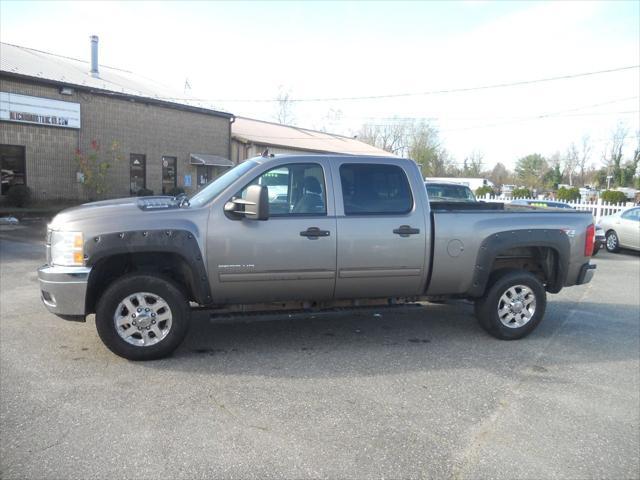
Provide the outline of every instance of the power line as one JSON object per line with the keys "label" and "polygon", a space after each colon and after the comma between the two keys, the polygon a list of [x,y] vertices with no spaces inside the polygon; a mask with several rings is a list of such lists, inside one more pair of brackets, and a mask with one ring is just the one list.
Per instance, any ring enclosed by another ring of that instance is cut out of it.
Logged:
{"label": "power line", "polygon": [[[292,98],[287,101],[298,103],[303,102],[353,101],[364,100],[372,100],[392,98],[397,98],[443,94],[459,93],[484,90],[519,86],[560,80],[564,80],[623,71],[640,68],[640,65],[633,65],[623,67],[601,70],[534,79],[460,88],[433,90],[428,91],[375,95],[340,97],[324,97]],[[246,103],[271,103],[281,101],[276,99],[207,99],[168,97],[157,97],[164,100],[175,101],[221,102]]]}
{"label": "power line", "polygon": [[[328,122],[329,123],[339,123],[344,119],[379,120],[397,122],[404,122],[417,120],[436,121],[444,119],[449,120],[486,120],[486,117],[466,117],[442,116],[379,116],[375,117],[371,116],[353,116],[347,115]],[[639,96],[633,96],[587,105],[572,108],[553,112],[555,114],[566,113],[618,103],[632,100],[636,100],[640,98]],[[494,117],[495,119],[516,120],[523,117],[504,116],[502,117]],[[543,114],[539,114],[540,116],[551,115],[548,113]],[[377,126],[377,124],[366,123],[369,125]],[[394,123],[390,123],[387,125],[394,125]],[[530,118],[529,115],[523,118]],[[386,126],[386,123],[379,126]]]}
{"label": "power line", "polygon": [[442,132],[461,131],[488,128],[499,126],[503,126],[525,122],[555,118],[570,117],[592,116],[605,115],[624,115],[640,113],[640,110],[627,110],[629,111],[609,112],[577,113],[549,114],[545,114],[534,116],[515,119],[511,121],[465,127],[453,128],[442,130]]}
{"label": "power line", "polygon": [[[463,131],[477,129],[490,128],[496,126],[501,126],[514,124],[529,121],[542,120],[552,118],[588,116],[609,115],[620,115],[636,113],[640,113],[640,110],[626,110],[628,111],[608,112],[576,113],[550,113],[512,119],[508,121],[495,123],[448,129],[438,130],[440,133],[444,133],[454,131]],[[323,139],[317,136],[285,136],[263,135],[252,134],[251,137],[268,139],[289,140],[315,141]],[[382,124],[369,124],[367,125],[380,127],[395,126],[398,124]],[[322,135],[333,137],[339,134],[317,132]],[[338,135],[341,137],[350,137],[347,135]]]}

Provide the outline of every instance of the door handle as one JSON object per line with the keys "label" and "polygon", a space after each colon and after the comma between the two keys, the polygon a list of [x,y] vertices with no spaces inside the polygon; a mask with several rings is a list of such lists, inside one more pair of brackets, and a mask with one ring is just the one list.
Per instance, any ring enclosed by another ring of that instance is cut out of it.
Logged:
{"label": "door handle", "polygon": [[402,237],[407,237],[411,235],[418,234],[420,233],[420,230],[416,228],[412,228],[411,226],[407,225],[403,225],[398,228],[393,230],[393,233],[396,234],[400,235]]}
{"label": "door handle", "polygon": [[306,230],[300,232],[300,236],[306,237],[310,239],[314,240],[320,237],[326,237],[330,236],[330,231],[326,230],[322,230],[317,227],[311,227]]}

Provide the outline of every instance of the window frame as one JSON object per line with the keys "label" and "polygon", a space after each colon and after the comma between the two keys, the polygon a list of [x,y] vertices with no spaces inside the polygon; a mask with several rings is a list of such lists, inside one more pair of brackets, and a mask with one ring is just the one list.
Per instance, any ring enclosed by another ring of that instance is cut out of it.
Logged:
{"label": "window frame", "polygon": [[626,220],[637,222],[640,222],[640,208],[632,208],[623,212],[622,211],[621,217]]}
{"label": "window frame", "polygon": [[137,192],[133,192],[131,188],[132,182],[131,183],[132,177],[132,173],[133,161],[137,158],[141,160],[142,178],[143,185],[138,191],[141,189],[146,190],[147,188],[147,175],[146,154],[130,153],[129,166],[129,179],[130,195],[137,195]]}
{"label": "window frame", "polygon": [[[27,155],[26,146],[24,145],[0,144],[0,148],[1,147],[15,148],[21,150],[21,161],[23,168],[24,173],[22,177],[24,181],[20,184],[14,184],[7,187],[5,193],[2,193],[0,188],[0,197],[5,197],[9,189],[13,186],[17,185],[21,185],[28,186],[27,180],[28,176],[27,167]],[[4,163],[0,159],[0,163]]]}
{"label": "window frame", "polygon": [[[346,162],[340,164],[338,167],[338,180],[340,184],[340,188],[342,203],[342,208],[344,216],[356,217],[359,216],[405,216],[411,213],[415,208],[415,199],[409,178],[404,168],[398,165],[387,163],[364,163]],[[360,212],[348,213],[346,207],[345,198],[342,181],[342,167],[365,166],[380,167],[378,166],[391,167],[400,170],[408,188],[409,196],[409,202],[408,209],[401,212]]]}
{"label": "window frame", "polygon": [[164,176],[165,168],[169,168],[164,166],[164,162],[166,161],[170,163],[173,162],[174,176],[171,188],[176,189],[177,187],[178,176],[177,167],[177,156],[171,156],[163,155],[162,158],[161,188],[163,196],[169,194],[165,192],[165,185],[169,186],[169,183],[165,182]]}
{"label": "window frame", "polygon": [[325,213],[292,213],[294,212],[272,214],[270,210],[269,214],[269,218],[293,218],[328,217],[327,188],[327,173],[324,167],[321,163],[313,162],[297,162],[293,163],[287,163],[276,165],[262,172],[253,178],[232,197],[235,198],[241,198],[241,193],[254,183],[258,179],[264,175],[274,170],[293,167],[296,166],[312,166],[319,167],[322,172],[322,183],[323,189],[322,196],[324,204]]}

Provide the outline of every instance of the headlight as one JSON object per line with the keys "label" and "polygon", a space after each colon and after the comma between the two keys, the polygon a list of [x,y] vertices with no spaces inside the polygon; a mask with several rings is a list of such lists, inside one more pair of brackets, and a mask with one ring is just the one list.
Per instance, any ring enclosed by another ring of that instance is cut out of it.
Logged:
{"label": "headlight", "polygon": [[62,266],[84,266],[83,236],[82,232],[52,231],[50,239],[51,245],[51,264]]}

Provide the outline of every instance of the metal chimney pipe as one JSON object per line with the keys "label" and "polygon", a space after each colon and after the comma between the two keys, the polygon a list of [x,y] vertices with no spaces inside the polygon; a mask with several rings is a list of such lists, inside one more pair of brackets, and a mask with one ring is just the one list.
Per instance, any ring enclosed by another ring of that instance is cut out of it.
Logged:
{"label": "metal chimney pipe", "polygon": [[98,36],[93,35],[90,36],[91,46],[91,70],[90,72],[93,77],[99,77],[98,58]]}

